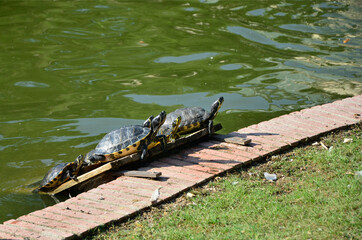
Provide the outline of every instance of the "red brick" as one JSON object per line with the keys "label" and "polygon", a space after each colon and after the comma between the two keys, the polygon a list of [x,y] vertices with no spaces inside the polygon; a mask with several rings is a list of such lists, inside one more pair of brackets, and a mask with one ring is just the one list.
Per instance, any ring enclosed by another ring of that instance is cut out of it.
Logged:
{"label": "red brick", "polygon": [[113,196],[108,194],[96,194],[98,193],[88,191],[86,195],[84,195],[80,198],[85,199],[86,199],[98,202],[102,207],[106,206],[108,207],[112,207],[115,209],[120,210],[124,210],[128,213],[133,210],[137,210],[145,207],[148,206],[148,202],[146,201],[147,197],[143,197],[142,200],[137,196],[132,195],[125,193],[123,195],[115,197],[113,194]]}
{"label": "red brick", "polygon": [[354,119],[351,119],[351,118],[340,115],[340,111],[336,110],[323,108],[319,106],[313,108],[308,111],[309,114],[317,115],[325,117],[342,124],[345,125],[351,124],[356,122],[358,120]]}
{"label": "red brick", "polygon": [[318,110],[319,110],[326,113],[333,114],[333,116],[336,116],[341,119],[345,119],[346,123],[351,124],[351,123],[355,123],[360,121],[360,118],[356,117],[353,113],[349,112],[347,112],[347,113],[338,109],[331,108],[327,108],[324,106],[318,106]]}
{"label": "red brick", "polygon": [[158,161],[154,161],[150,163],[150,166],[153,166],[161,168],[165,168],[173,171],[180,172],[184,174],[192,176],[196,176],[200,177],[207,178],[211,177],[213,174],[211,174],[203,172],[193,170],[189,168],[186,168],[178,166],[172,165],[168,163]]}
{"label": "red brick", "polygon": [[289,116],[291,116],[295,118],[294,120],[302,123],[307,124],[312,131],[312,134],[315,130],[322,129],[328,129],[328,128],[327,124],[322,123],[317,120],[313,119],[308,116],[305,116],[304,113],[305,110],[309,110],[310,109],[305,109],[298,112],[294,112],[289,114]]}
{"label": "red brick", "polygon": [[124,198],[126,198],[122,201],[133,203],[135,203],[135,205],[143,204],[143,201],[147,200],[150,193],[142,189],[134,189],[121,185],[109,184],[104,186],[93,189],[94,190],[90,193],[103,194],[101,195],[108,194]]}
{"label": "red brick", "polygon": [[279,126],[283,126],[284,129],[281,134],[285,137],[285,136],[289,136],[294,138],[295,140],[293,144],[292,142],[289,144],[293,146],[299,143],[300,141],[313,137],[318,133],[319,133],[321,129],[326,130],[324,129],[328,129],[328,127],[319,123],[309,116],[303,115],[303,117],[295,114],[288,114],[284,119],[284,117],[280,119],[278,117],[279,122]]}
{"label": "red brick", "polygon": [[182,191],[188,187],[187,185],[175,186],[176,185],[171,186],[168,184],[158,184],[161,183],[165,183],[163,182],[156,182],[155,180],[155,183],[151,185],[148,183],[151,181],[142,181],[148,179],[136,178],[131,178],[129,177],[128,179],[124,179],[123,185],[124,184],[128,184],[137,190],[138,188],[147,189],[148,192],[147,197],[146,203],[151,204],[150,199],[154,191],[160,186],[162,187],[161,193],[160,200],[167,199]]}
{"label": "red brick", "polygon": [[149,198],[150,194],[152,194],[152,190],[137,189],[133,189],[126,186],[119,186],[111,184],[109,184],[109,185],[93,189],[88,193],[93,193],[104,196],[117,196],[117,198],[121,198],[118,200],[121,201],[125,203],[138,203],[142,204],[145,200]]}
{"label": "red brick", "polygon": [[194,147],[192,148],[185,150],[184,149],[181,153],[188,157],[198,158],[199,159],[203,161],[215,162],[224,165],[223,169],[227,170],[231,168],[235,165],[240,163],[239,162],[239,161],[227,159],[225,156],[219,156],[224,154],[226,155],[229,153],[223,152],[219,152],[218,156],[212,153],[216,152],[218,151],[197,147],[199,148]]}
{"label": "red brick", "polygon": [[[297,142],[303,139],[310,137],[312,135],[308,132],[303,130],[304,129],[299,129],[298,127],[294,127],[286,125],[277,121],[278,118],[274,119],[273,120],[273,121],[264,122],[257,124],[257,129],[268,131],[272,133],[277,133],[283,136],[294,139],[296,143]],[[314,124],[310,119],[305,118],[305,120],[310,122]],[[316,125],[320,125],[320,127],[325,127],[317,123],[316,124]],[[290,118],[291,120],[293,116],[291,113]]]}
{"label": "red brick", "polygon": [[75,216],[88,220],[100,223],[106,223],[114,219],[118,219],[120,215],[119,213],[114,213],[110,211],[101,210],[85,206],[85,205],[66,203],[68,202],[63,202],[50,207],[49,207],[43,210],[50,211],[56,213],[62,214],[68,216]]}
{"label": "red brick", "polygon": [[[142,208],[151,206],[151,202],[150,199],[153,193],[156,189],[159,186],[155,186],[151,189],[153,190],[148,190],[148,192],[146,196],[142,201],[142,205],[136,203],[131,201],[133,200],[131,198],[130,201],[126,206],[138,206],[138,210],[142,209]],[[160,197],[160,200],[165,199],[167,199],[174,195],[174,194],[178,192],[168,193],[167,194],[167,189],[162,189],[162,193]],[[130,196],[126,193],[119,193],[114,197],[124,199],[130,200],[128,199],[126,199]],[[111,199],[113,199],[113,195],[112,197],[108,197],[103,195],[105,201],[116,201]],[[137,189],[134,190],[137,191]]]}
{"label": "red brick", "polygon": [[56,220],[46,219],[37,216],[31,215],[26,215],[18,218],[18,219],[23,221],[48,227],[58,229],[64,230],[64,231],[76,234],[77,236],[80,232],[81,234],[84,230],[84,227],[81,227],[74,224],[67,224]]}
{"label": "red brick", "polygon": [[178,154],[175,154],[171,157],[178,159],[179,159],[182,161],[199,164],[199,165],[217,169],[220,169],[221,172],[223,172],[226,170],[230,169],[230,167],[224,164],[207,160],[206,161],[202,159],[196,157],[186,156]]}
{"label": "red brick", "polygon": [[342,112],[342,114],[352,115],[356,113],[362,113],[361,106],[352,106],[354,105],[346,102],[341,102],[337,101],[335,102],[323,105],[320,105],[324,108],[329,109],[333,109],[338,110]]}
{"label": "red brick", "polygon": [[355,102],[349,101],[351,102],[334,102],[333,105],[334,106],[337,108],[340,108],[350,112],[362,113],[362,106],[359,104]]}
{"label": "red brick", "polygon": [[77,233],[79,234],[84,232],[90,229],[98,226],[98,223],[84,220],[84,219],[79,218],[72,216],[72,217],[64,215],[62,215],[49,211],[39,210],[41,211],[36,211],[29,214],[30,216],[34,216],[51,220],[51,221],[60,222],[69,225],[76,225],[80,229],[82,230]]}
{"label": "red brick", "polygon": [[32,230],[26,229],[21,227],[8,224],[3,224],[1,225],[0,226],[0,231],[3,232],[7,233],[16,237],[20,237],[21,239],[28,238],[33,239],[37,238],[41,238],[43,236],[38,232],[36,232]]}
{"label": "red brick", "polygon": [[[197,148],[192,148],[185,151],[185,153],[189,153],[189,157],[192,151],[199,151],[200,153],[204,151],[208,151],[208,154],[218,156],[220,159],[210,158],[214,161],[220,160],[218,161],[221,163],[234,165],[239,163],[237,162],[243,162],[247,161],[251,158],[259,157],[261,152],[265,152],[261,148],[261,147],[252,142],[248,147],[229,143],[208,141],[209,142],[200,142],[197,146]],[[234,152],[229,150],[231,149],[227,146],[236,145],[237,146],[246,151],[244,154],[234,154]]]}
{"label": "red brick", "polygon": [[128,184],[128,183],[132,184],[133,187],[135,183],[143,185],[148,187],[149,188],[155,189],[155,186],[162,186],[164,190],[166,188],[166,192],[170,194],[174,194],[176,192],[181,191],[184,189],[189,187],[191,185],[186,183],[182,180],[174,178],[170,179],[162,180],[164,179],[160,176],[158,181],[141,178],[127,177],[123,177],[118,179],[122,183]]}
{"label": "red brick", "polygon": [[[197,154],[204,154],[208,155],[205,157],[219,162],[231,166],[240,165],[240,162],[243,162],[249,159],[246,157],[240,156],[236,154],[233,152],[224,151],[220,151],[208,148],[201,148],[197,146],[189,150],[196,150],[198,151],[194,153]],[[233,145],[235,144],[231,144],[229,145]]]}
{"label": "red brick", "polygon": [[310,122],[306,121],[299,116],[301,115],[295,114],[287,114],[289,115],[284,115],[280,117],[276,118],[282,125],[287,126],[292,128],[297,129],[302,132],[307,134],[308,135],[314,135],[316,131],[320,130],[320,126],[316,125],[316,126],[313,125],[311,126]]}
{"label": "red brick", "polygon": [[[248,138],[259,140],[260,139],[265,139],[271,142],[277,142],[282,146],[285,144],[289,145],[293,144],[296,140],[296,138],[294,137],[288,136],[282,132],[280,133],[276,133],[266,132],[265,130],[258,128],[258,125],[252,125],[252,126],[238,130],[238,133],[243,133],[247,134]],[[278,144],[277,143],[274,145],[278,146]],[[262,142],[262,140],[259,141]]]}
{"label": "red brick", "polygon": [[[147,190],[147,195],[145,196],[149,196],[150,190],[153,194],[153,192],[158,186],[162,186],[163,188],[163,192],[168,194],[171,195],[176,194],[174,193],[178,191],[178,189],[183,189],[178,187],[175,188],[175,185],[171,186],[170,185],[160,181],[151,181],[147,179],[130,177],[129,178],[125,177],[122,177],[118,183],[113,185],[113,184],[111,185],[117,187],[117,185],[122,185],[135,189],[140,189]],[[141,180],[147,180],[145,181],[139,181]],[[165,184],[160,184],[160,183],[164,183]]]}
{"label": "red brick", "polygon": [[15,239],[18,240],[24,239],[21,237],[16,237],[7,233],[3,232],[1,232],[1,227],[0,230],[0,239],[13,240]]}
{"label": "red brick", "polygon": [[[48,230],[49,229],[45,230],[44,231],[45,227],[38,226],[37,224],[32,224],[19,220],[15,220],[12,224],[8,223],[3,225],[1,225],[0,229],[4,230],[10,234],[15,236],[20,237],[23,239],[27,238],[32,239],[61,239],[65,236],[66,237],[71,237],[75,235],[70,233],[69,233],[65,235],[63,234],[59,234],[59,232],[54,232],[56,231],[52,229]],[[39,230],[39,229],[43,229],[44,230]]]}
{"label": "red brick", "polygon": [[317,114],[313,111],[310,109],[306,109],[309,111],[304,111],[303,113],[303,117],[307,117],[315,122],[317,122],[321,124],[323,124],[328,128],[325,130],[329,131],[344,125],[346,124],[340,123],[340,122],[330,118],[329,116],[326,116],[322,113]]}
{"label": "red brick", "polygon": [[218,174],[222,171],[221,170],[204,166],[194,163],[182,161],[174,158],[173,159],[171,154],[171,157],[158,159],[160,160],[159,161],[171,164],[178,166],[183,166],[181,167],[192,169],[198,171],[205,172],[211,174]]}
{"label": "red brick", "polygon": [[[297,120],[296,116],[289,116],[288,114],[289,119],[284,119],[279,122],[275,122],[272,124],[270,124],[270,127],[274,127],[283,128],[280,131],[283,136],[293,138],[295,139],[294,143],[292,142],[289,144],[294,145],[301,141],[309,138],[314,136],[316,132],[309,131],[305,129],[307,128],[301,128],[295,125],[291,124],[297,121]],[[319,124],[320,123],[311,122],[311,119],[307,118],[306,120],[309,121],[309,124],[321,125],[319,126],[315,126],[320,128],[319,129],[327,127]]]}
{"label": "red brick", "polygon": [[[236,145],[227,143],[223,143],[228,150],[229,151],[236,155],[241,155],[245,154],[245,151],[243,147],[241,146]],[[266,151],[268,152],[263,151],[263,149],[259,150],[264,152],[260,152],[258,157],[252,158],[250,158],[244,161],[243,163],[248,163],[246,162],[254,161],[262,157],[269,155],[272,152]],[[255,149],[254,151],[260,151],[256,149]]]}
{"label": "red brick", "polygon": [[204,179],[204,178],[196,176],[190,176],[179,172],[173,171],[166,169],[151,167],[141,167],[143,168],[139,168],[139,170],[144,171],[158,171],[162,172],[163,177],[176,178],[180,179],[186,182],[191,186],[192,186],[196,183],[202,182]]}
{"label": "red brick", "polygon": [[89,207],[98,209],[106,211],[110,211],[118,214],[122,214],[126,211],[124,209],[111,205],[100,204],[100,202],[98,201],[90,200],[87,198],[82,196],[85,196],[81,194],[76,197],[77,198],[72,198],[68,203],[76,205],[80,205],[89,206]]}
{"label": "red brick", "polygon": [[329,108],[325,106],[320,106],[327,111],[327,110],[330,111],[338,112],[339,115],[350,118],[351,120],[358,119],[360,120],[362,115],[361,111],[355,110],[352,111],[347,109],[342,106],[337,105],[332,108]]}
{"label": "red brick", "polygon": [[[297,139],[301,139],[300,138],[299,134],[297,137],[293,136],[293,137],[284,133],[286,133],[286,129],[279,125],[275,126],[275,123],[271,124],[268,122],[260,122],[262,123],[252,125],[246,128],[249,131],[256,132],[264,137],[268,137],[268,138],[281,136],[280,137],[284,138],[284,141],[293,142]],[[237,131],[241,134],[241,131],[245,132],[247,130],[243,129]]]}
{"label": "red brick", "polygon": [[52,206],[54,207],[49,207],[43,210],[43,211],[50,212],[55,214],[67,216],[73,218],[82,219],[80,220],[93,223],[97,223],[97,225],[103,225],[109,222],[119,218],[119,215],[108,213],[103,212],[99,214],[92,214],[79,211],[73,210],[69,208],[67,209],[56,207],[56,205]]}
{"label": "red brick", "polygon": [[[237,155],[239,158],[237,159],[241,162],[249,161],[249,159],[257,159],[263,156],[269,152],[261,147],[255,144],[256,143],[251,143],[250,146],[244,146],[227,143],[223,143],[215,144],[211,141],[202,143],[199,144],[202,146],[207,147],[212,149],[216,149],[219,151]],[[236,152],[234,151],[235,148],[239,150]]]}
{"label": "red brick", "polygon": [[[267,151],[268,152],[272,152],[282,148],[284,148],[291,145],[291,144],[296,141],[294,140],[291,142],[285,141],[287,140],[279,135],[275,135],[267,137],[265,137],[257,136],[257,133],[254,133],[255,134],[248,137],[253,141],[248,145],[248,146],[253,149],[258,149],[258,150],[262,149]],[[253,129],[249,128],[250,132]],[[257,130],[254,130],[254,132],[257,132]],[[237,145],[239,144],[235,144],[233,145]]]}
{"label": "red brick", "polygon": [[9,222],[11,221],[6,222],[6,224],[11,226],[15,226],[19,228],[27,230],[36,232],[46,239],[55,239],[66,238],[70,238],[76,236],[72,233],[62,231],[58,229],[51,228],[44,226],[19,220],[12,220],[14,221]]}
{"label": "red brick", "polygon": [[[240,132],[233,132],[229,134],[228,135],[228,136],[233,137],[248,136],[243,138],[248,138],[252,140],[252,143],[263,145],[265,144],[271,146],[275,148],[280,148],[289,145],[289,141],[279,135],[268,135],[264,136],[257,130],[249,128],[245,128],[247,129],[240,129],[244,131]],[[270,136],[277,136],[275,137],[274,138]],[[278,140],[279,141],[276,141],[276,137]],[[246,133],[247,130],[247,135]]]}
{"label": "red brick", "polygon": [[340,128],[340,127],[348,125],[350,123],[346,123],[345,119],[341,121],[339,117],[338,119],[338,116],[334,117],[331,114],[320,111],[308,111],[305,115],[324,123],[329,125],[333,128],[332,129]]}

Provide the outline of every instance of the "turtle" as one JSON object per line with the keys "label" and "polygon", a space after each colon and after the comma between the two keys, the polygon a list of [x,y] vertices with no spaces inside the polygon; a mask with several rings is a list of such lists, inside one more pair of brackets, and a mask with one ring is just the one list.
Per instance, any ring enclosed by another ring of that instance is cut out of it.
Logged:
{"label": "turtle", "polygon": [[66,163],[61,163],[57,165],[50,169],[41,182],[39,187],[38,190],[43,191],[48,191],[60,185],[70,179],[76,179],[77,176],[81,167],[82,167],[84,159],[83,155],[80,154],[76,159],[74,162]]}
{"label": "turtle", "polygon": [[[180,136],[177,132],[181,123],[183,117],[179,116],[172,122],[171,126],[170,124],[166,124],[164,123],[159,130],[159,134],[161,135],[165,135],[167,143],[171,142],[175,139],[180,137]],[[167,117],[166,118],[167,120]]]}
{"label": "turtle", "polygon": [[[157,135],[159,129],[166,119],[166,112],[163,111],[155,117],[151,116],[147,119],[143,125],[135,125],[125,126],[110,132],[103,137],[94,150],[90,151],[86,156],[85,160],[88,165],[92,164],[105,163],[131,154],[136,152],[141,151],[141,160],[145,160],[147,152],[151,145],[155,145],[160,141],[162,149],[166,149],[166,137],[163,135]],[[150,126],[148,128],[144,125]]]}
{"label": "turtle", "polygon": [[[179,116],[171,123],[173,124],[168,124],[164,123],[160,128],[158,132],[158,135],[165,135],[167,143],[171,142],[174,138],[175,139],[179,137],[179,134],[177,134],[178,128],[180,124],[182,119],[181,116]],[[150,116],[150,118],[145,121],[143,125],[145,127],[150,127],[150,123],[153,117],[154,116]],[[167,120],[167,117],[166,118]]]}
{"label": "turtle", "polygon": [[177,117],[181,116],[182,120],[178,128],[177,134],[181,135],[184,134],[189,133],[207,126],[209,135],[211,135],[213,130],[213,120],[216,116],[222,104],[223,104],[224,99],[221,95],[211,106],[211,110],[212,111],[208,112],[204,109],[200,107],[190,107],[178,109],[173,112],[169,113],[166,118],[164,125],[170,125]]}

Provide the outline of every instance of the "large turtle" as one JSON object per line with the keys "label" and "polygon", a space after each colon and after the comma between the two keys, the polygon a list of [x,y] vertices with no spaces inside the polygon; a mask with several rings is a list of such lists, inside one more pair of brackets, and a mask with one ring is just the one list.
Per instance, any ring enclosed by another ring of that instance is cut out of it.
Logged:
{"label": "large turtle", "polygon": [[200,107],[189,107],[175,110],[175,111],[168,114],[165,121],[164,125],[169,125],[174,122],[180,115],[182,119],[178,129],[177,134],[183,134],[195,131],[204,127],[208,127],[208,131],[210,136],[212,134],[213,126],[213,120],[216,116],[225,98],[220,97],[212,104],[210,113],[204,109]]}
{"label": "large turtle", "polygon": [[43,179],[39,186],[38,190],[43,191],[48,191],[60,185],[70,179],[76,179],[76,178],[83,163],[84,158],[83,155],[79,155],[74,162],[66,163],[61,163],[57,165],[50,169]]}
{"label": "large turtle", "polygon": [[[110,132],[103,137],[94,150],[90,151],[86,156],[86,163],[89,164],[105,163],[131,154],[140,151],[142,152],[141,156],[141,160],[145,159],[147,152],[151,145],[155,145],[160,142],[163,149],[166,147],[166,137],[163,135],[157,135],[159,129],[166,119],[166,114],[163,110],[159,115],[153,118],[152,116],[146,120],[144,125],[137,125],[125,126]],[[144,127],[145,124],[149,124],[149,127]]]}

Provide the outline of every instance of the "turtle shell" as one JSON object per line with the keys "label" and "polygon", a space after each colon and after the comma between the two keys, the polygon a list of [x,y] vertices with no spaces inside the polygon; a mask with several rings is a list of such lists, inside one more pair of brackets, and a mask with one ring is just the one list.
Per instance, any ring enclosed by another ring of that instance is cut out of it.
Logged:
{"label": "turtle shell", "polygon": [[224,101],[224,97],[219,97],[211,106],[211,111],[209,112],[204,109],[200,107],[191,107],[176,109],[175,111],[168,114],[167,115],[164,125],[170,125],[176,118],[180,116],[182,120],[178,128],[178,134],[182,134],[190,132],[201,128],[206,126],[210,126],[210,120],[212,122]]}
{"label": "turtle shell", "polygon": [[44,177],[40,185],[39,190],[41,190],[53,188],[61,184],[69,179],[66,175],[67,170],[73,168],[74,164],[73,162],[69,163],[61,163],[57,165],[50,169],[46,175]]}
{"label": "turtle shell", "polygon": [[178,109],[173,112],[169,113],[166,118],[164,125],[168,125],[172,123],[176,118],[180,116],[182,120],[178,128],[178,133],[180,134],[187,133],[208,125],[209,121],[214,119],[216,117],[217,113],[223,102],[225,98],[220,97],[212,104],[211,108],[211,112],[209,112],[204,109],[200,107],[190,107]]}
{"label": "turtle shell", "polygon": [[104,155],[106,159],[105,160],[106,162],[126,156],[138,151],[140,148],[141,141],[150,135],[152,129],[137,125],[131,126],[126,126],[112,131],[105,135],[95,148],[91,155]]}
{"label": "turtle shell", "polygon": [[210,117],[210,113],[208,112],[204,109],[200,107],[188,107],[186,108],[178,109],[173,112],[169,113],[166,118],[164,125],[168,125],[173,123],[172,122],[179,116],[181,116],[181,122],[179,126],[178,131],[180,133],[188,132],[198,128],[202,125],[207,121],[208,121]]}

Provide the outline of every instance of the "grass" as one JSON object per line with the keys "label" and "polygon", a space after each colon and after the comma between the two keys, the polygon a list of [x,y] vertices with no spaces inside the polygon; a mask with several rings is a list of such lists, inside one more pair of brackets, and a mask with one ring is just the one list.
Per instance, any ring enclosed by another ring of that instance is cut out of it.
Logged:
{"label": "grass", "polygon": [[[362,239],[361,202],[361,187],[362,177],[355,174],[361,170],[362,139],[361,124],[349,130],[332,133],[320,140],[331,149],[327,150],[320,146],[307,145],[296,148],[289,152],[280,155],[276,155],[264,161],[217,178],[205,185],[191,190],[192,196],[184,195],[172,202],[150,210],[125,223],[114,225],[105,229],[98,228],[89,239],[239,239]],[[264,179],[264,172],[277,173],[278,180],[273,183]],[[352,142],[343,143],[344,138],[353,138]]]}

